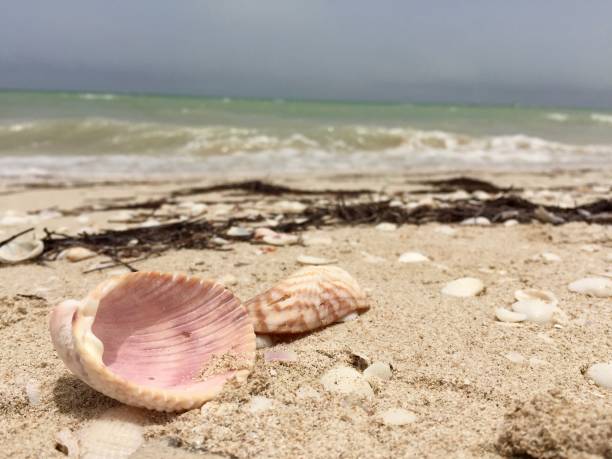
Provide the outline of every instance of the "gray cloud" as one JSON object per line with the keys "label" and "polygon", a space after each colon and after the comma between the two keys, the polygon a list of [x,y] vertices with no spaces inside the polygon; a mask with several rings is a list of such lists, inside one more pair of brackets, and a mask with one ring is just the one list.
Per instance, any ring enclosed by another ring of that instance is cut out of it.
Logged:
{"label": "gray cloud", "polygon": [[0,18],[0,87],[18,88],[161,92],[257,97],[402,100],[412,101],[612,106],[612,29],[608,24],[612,13],[612,3],[605,0],[592,0],[587,3],[570,0],[470,0],[397,1],[335,0],[231,0],[223,1],[185,0],[170,2],[166,0],[96,1],[70,0],[23,0],[4,4]]}

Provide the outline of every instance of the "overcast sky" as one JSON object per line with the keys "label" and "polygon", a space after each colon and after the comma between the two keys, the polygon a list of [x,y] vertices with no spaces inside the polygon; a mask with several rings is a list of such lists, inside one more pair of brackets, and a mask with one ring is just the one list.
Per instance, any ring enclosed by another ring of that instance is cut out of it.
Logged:
{"label": "overcast sky", "polygon": [[0,88],[55,89],[152,92],[252,97],[528,104],[612,107],[612,1],[608,0],[301,0],[12,0],[0,0]]}

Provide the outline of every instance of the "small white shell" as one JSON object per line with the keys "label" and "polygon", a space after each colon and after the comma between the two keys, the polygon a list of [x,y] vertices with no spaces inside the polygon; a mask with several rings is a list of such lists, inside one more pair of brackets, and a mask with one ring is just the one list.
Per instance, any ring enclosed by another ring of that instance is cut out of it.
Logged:
{"label": "small white shell", "polygon": [[413,413],[407,410],[400,408],[392,408],[385,411],[379,415],[383,423],[388,426],[401,426],[413,423],[417,421],[417,416]]}
{"label": "small white shell", "polygon": [[305,265],[325,265],[332,264],[336,262],[336,260],[319,257],[310,256],[306,255],[301,255],[297,257],[298,263]]}
{"label": "small white shell", "polygon": [[0,247],[0,263],[8,263],[10,264],[17,263],[38,257],[44,251],[44,243],[40,240],[35,239],[22,236],[7,243]]}
{"label": "small white shell", "polygon": [[522,313],[515,312],[504,308],[496,308],[495,313],[498,320],[502,322],[518,322],[523,321],[527,319],[527,315]]}
{"label": "small white shell", "polygon": [[549,252],[544,252],[539,256],[543,259],[542,260],[548,263],[553,263],[560,262],[562,261],[561,257],[553,253]]}
{"label": "small white shell", "polygon": [[227,231],[227,235],[229,236],[236,237],[248,237],[252,235],[253,234],[253,230],[249,228],[233,226]]}
{"label": "small white shell", "polygon": [[571,283],[568,287],[570,291],[596,297],[604,298],[612,296],[612,280],[604,277],[591,277],[587,278],[584,278]]}
{"label": "small white shell", "polygon": [[374,394],[370,385],[358,371],[353,368],[347,367],[339,367],[328,371],[321,378],[320,382],[327,391],[344,395],[353,394],[362,397],[372,397]]}
{"label": "small white shell", "polygon": [[398,261],[401,263],[416,263],[425,262],[429,261],[429,258],[418,252],[405,252],[400,256]]}
{"label": "small white shell", "polygon": [[255,240],[258,240],[268,245],[281,246],[293,245],[299,243],[299,237],[295,235],[280,233],[274,231],[267,228],[259,228],[255,231],[254,236]]}
{"label": "small white shell", "polygon": [[612,389],[612,363],[598,363],[591,366],[587,371],[587,376],[593,380],[596,384],[600,386],[608,389]]}
{"label": "small white shell", "polygon": [[375,228],[380,231],[387,232],[391,232],[397,230],[397,225],[393,223],[385,222],[378,224]]}
{"label": "small white shell", "polygon": [[556,309],[555,305],[538,300],[521,300],[514,303],[512,307],[515,312],[526,315],[526,320],[533,322],[542,324],[550,321]]}
{"label": "small white shell", "polygon": [[98,254],[97,253],[89,249],[82,247],[72,247],[61,252],[59,259],[65,259],[73,263],[77,262],[94,257]]}
{"label": "small white shell", "polygon": [[279,201],[273,206],[281,212],[302,213],[307,207],[306,205],[300,202],[296,201]]}
{"label": "small white shell", "polygon": [[441,292],[445,295],[459,297],[471,297],[480,294],[484,289],[484,284],[480,279],[469,277],[457,279],[446,284]]}
{"label": "small white shell", "polygon": [[388,363],[384,362],[376,361],[370,365],[364,370],[363,375],[367,380],[371,382],[377,379],[384,380],[389,380],[392,376],[392,372],[391,367]]}
{"label": "small white shell", "polygon": [[485,217],[473,217],[475,218],[470,218],[466,219],[461,222],[462,225],[470,225],[483,226],[490,225],[491,223],[489,219]]}
{"label": "small white shell", "polygon": [[514,294],[516,301],[526,301],[535,300],[540,301],[556,306],[558,305],[558,301],[554,293],[549,291],[536,289],[526,289],[522,290],[516,290]]}
{"label": "small white shell", "polygon": [[267,236],[263,237],[262,242],[268,245],[279,246],[285,246],[297,244],[299,240],[297,236],[285,234],[280,234],[277,236]]}

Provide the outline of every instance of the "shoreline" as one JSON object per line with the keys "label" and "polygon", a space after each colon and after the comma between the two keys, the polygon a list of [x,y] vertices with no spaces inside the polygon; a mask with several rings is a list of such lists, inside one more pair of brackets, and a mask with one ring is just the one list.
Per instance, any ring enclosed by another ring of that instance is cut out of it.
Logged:
{"label": "shoreline", "polygon": [[394,181],[399,178],[440,177],[455,177],[459,176],[500,178],[509,177],[532,176],[541,177],[568,176],[580,173],[592,174],[597,177],[612,177],[612,166],[590,165],[574,165],[558,166],[526,164],[522,167],[509,167],[485,165],[477,166],[466,164],[464,168],[459,166],[450,169],[446,166],[434,167],[416,166],[406,170],[370,171],[365,170],[347,171],[321,171],[303,172],[295,171],[262,173],[231,171],[229,177],[226,172],[212,173],[196,173],[192,175],[170,174],[165,173],[161,175],[134,178],[134,174],[116,176],[112,174],[77,178],[69,176],[48,175],[44,176],[28,175],[0,177],[0,189],[14,187],[86,187],[124,185],[157,185],[186,184],[198,182],[212,182],[217,183],[247,180],[257,180],[284,181],[288,179],[297,179],[301,181],[328,181],[337,179],[343,181],[354,179],[375,182],[387,177]]}

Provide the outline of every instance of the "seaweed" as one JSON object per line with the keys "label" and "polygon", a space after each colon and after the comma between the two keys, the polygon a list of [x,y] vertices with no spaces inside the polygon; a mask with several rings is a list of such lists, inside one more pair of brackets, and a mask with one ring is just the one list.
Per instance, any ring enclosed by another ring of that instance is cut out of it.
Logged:
{"label": "seaweed", "polygon": [[[253,235],[231,236],[227,232],[234,225],[259,226],[267,219],[274,219],[277,223],[273,228],[276,232],[297,233],[315,227],[373,225],[383,222],[417,225],[432,223],[458,223],[470,218],[485,217],[495,224],[514,219],[523,224],[536,220],[555,225],[573,222],[612,224],[612,199],[602,199],[578,206],[567,208],[552,205],[544,206],[534,203],[487,182],[462,177],[443,181],[424,181],[446,190],[450,187],[473,190],[496,191],[499,196],[493,199],[466,199],[450,201],[439,198],[432,204],[424,204],[411,208],[399,205],[388,196],[380,200],[373,200],[374,190],[307,190],[290,188],[260,181],[235,182],[205,187],[189,188],[172,192],[161,198],[139,202],[112,203],[108,205],[89,206],[63,211],[64,214],[74,215],[83,211],[104,211],[122,209],[149,211],[151,215],[162,206],[168,204],[177,205],[176,197],[204,193],[238,191],[243,193],[243,203],[251,200],[253,194],[280,196],[285,194],[298,195],[316,195],[326,199],[308,202],[307,208],[300,212],[283,213],[272,210],[253,216],[238,218],[234,217],[209,219],[203,216],[184,220],[179,213],[164,215],[169,222],[155,226],[130,228],[123,230],[104,230],[94,234],[84,233],[69,235],[45,230],[43,260],[54,260],[62,250],[77,246],[86,247],[100,254],[108,256],[111,260],[106,266],[93,268],[89,272],[116,266],[124,266],[135,272],[131,263],[159,255],[169,250],[193,249],[200,250],[231,250],[232,242],[258,243]],[[0,242],[0,246],[32,230],[28,229]]]}
{"label": "seaweed", "polygon": [[[467,192],[482,191],[489,193],[495,193],[508,192],[512,190],[512,188],[502,188],[487,181],[466,177],[456,177],[447,179],[419,181],[417,183],[431,186],[435,188],[437,192],[444,193],[448,193],[462,190]],[[416,193],[426,193],[431,192],[431,190],[420,190]]]}

